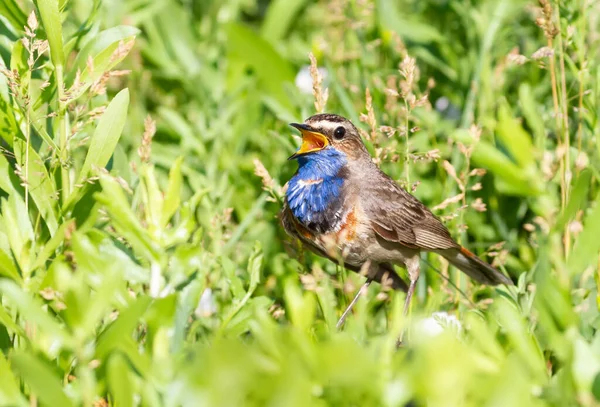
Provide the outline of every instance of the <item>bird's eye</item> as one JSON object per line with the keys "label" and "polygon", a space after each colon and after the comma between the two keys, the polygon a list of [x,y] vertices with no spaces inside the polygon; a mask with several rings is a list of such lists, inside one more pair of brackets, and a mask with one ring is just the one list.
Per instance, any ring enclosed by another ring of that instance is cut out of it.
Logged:
{"label": "bird's eye", "polygon": [[341,127],[337,127],[334,131],[334,133],[333,135],[335,140],[341,140],[344,136],[346,131],[344,127],[340,126]]}

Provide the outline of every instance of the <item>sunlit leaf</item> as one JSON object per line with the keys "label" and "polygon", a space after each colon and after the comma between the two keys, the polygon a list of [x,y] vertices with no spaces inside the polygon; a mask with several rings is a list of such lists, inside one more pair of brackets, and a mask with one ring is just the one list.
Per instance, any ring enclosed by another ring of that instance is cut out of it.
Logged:
{"label": "sunlit leaf", "polygon": [[75,99],[81,97],[89,88],[94,82],[99,80],[105,73],[115,68],[127,55],[130,43],[134,41],[135,37],[140,31],[136,28],[127,26],[117,26],[101,32],[84,45],[83,49],[78,54],[73,68],[67,78],[68,85],[72,86],[76,76],[79,72],[79,85],[72,96]]}
{"label": "sunlit leaf", "polygon": [[52,63],[57,67],[62,67],[64,64],[64,59],[62,25],[61,16],[60,14],[58,0],[38,0],[37,4],[41,17],[42,23],[45,29],[49,44]]}
{"label": "sunlit leaf", "polygon": [[535,183],[533,179],[528,179],[527,174],[498,149],[487,142],[481,141],[477,145],[473,154],[473,160],[476,165],[489,170],[496,176],[496,184],[500,192],[508,194],[520,195],[525,196],[536,195],[540,193],[539,184]]}
{"label": "sunlit leaf", "polygon": [[4,16],[9,22],[14,30],[22,31],[26,23],[27,17],[19,5],[15,0],[5,0],[0,3],[0,15]]}
{"label": "sunlit leaf", "polygon": [[568,259],[568,267],[569,271],[573,276],[581,273],[588,267],[597,265],[598,259],[598,254],[600,251],[600,239],[598,239],[598,231],[600,231],[600,194],[596,197],[595,206],[587,215],[584,220],[583,226],[583,230],[579,235],[573,248],[573,250]]}
{"label": "sunlit leaf", "polygon": [[22,350],[18,350],[10,357],[11,363],[24,381],[31,389],[32,393],[36,395],[42,402],[48,405],[61,406],[74,406],[73,402],[66,395],[62,387],[60,379],[51,369],[47,363],[31,352],[26,352]]}
{"label": "sunlit leaf", "polygon": [[[292,105],[286,92],[284,92],[284,85],[287,83],[293,83],[294,77],[294,73],[289,63],[279,55],[272,45],[258,35],[249,28],[240,24],[232,23],[227,28],[229,52],[231,58],[238,62],[234,65],[238,70],[246,65],[254,69],[262,89],[271,97],[288,110],[292,110]],[[266,65],[264,61],[270,61]]]}
{"label": "sunlit leaf", "polygon": [[390,0],[378,0],[376,3],[377,15],[379,22],[385,29],[394,31],[403,37],[419,43],[440,42],[444,41],[444,36],[431,25],[426,23],[407,18],[403,15],[402,11],[398,9],[398,5]]}
{"label": "sunlit leaf", "polygon": [[127,115],[129,100],[129,93],[127,89],[124,89],[115,96],[100,119],[92,137],[90,142],[90,146],[83,165],[79,173],[76,184],[81,184],[89,175],[91,170],[95,167],[100,168],[104,168],[112,155],[122,133]]}
{"label": "sunlit leaf", "polygon": [[161,226],[164,228],[168,223],[179,207],[181,202],[181,191],[183,179],[181,172],[181,166],[183,162],[183,157],[179,157],[174,163],[169,173],[169,182],[166,194],[165,195],[161,219]]}
{"label": "sunlit leaf", "polygon": [[138,324],[141,317],[147,309],[150,303],[150,298],[145,296],[141,296],[126,309],[121,312],[118,318],[99,335],[96,350],[97,358],[104,359],[112,349],[118,348],[122,341],[131,335],[133,331]]}
{"label": "sunlit leaf", "polygon": [[24,291],[13,282],[8,280],[0,280],[0,292],[4,298],[9,299],[11,303],[16,309],[29,323],[34,324],[47,335],[51,337],[56,341],[53,345],[57,348],[68,347],[72,346],[72,341],[71,337],[64,329],[61,324],[46,311],[45,312],[40,301],[29,293]]}
{"label": "sunlit leaf", "polygon": [[288,30],[291,24],[295,21],[295,17],[305,5],[308,1],[304,0],[278,0],[270,3],[261,28],[261,35],[270,42],[275,43],[281,40]]}
{"label": "sunlit leaf", "polygon": [[521,171],[529,171],[534,164],[534,154],[532,141],[530,136],[513,117],[507,104],[501,104],[498,115],[498,123],[496,128],[496,132],[499,138],[515,160],[517,164],[521,167]]}
{"label": "sunlit leaf", "polygon": [[58,228],[58,219],[56,214],[58,198],[55,184],[51,179],[42,159],[30,144],[28,158],[26,152],[27,145],[22,139],[15,139],[13,146],[17,160],[28,176],[27,180],[29,193],[36,205],[52,236]]}
{"label": "sunlit leaf", "polygon": [[0,405],[8,405],[23,406],[27,404],[21,394],[16,379],[11,370],[8,362],[5,358],[2,352],[0,352]]}
{"label": "sunlit leaf", "polygon": [[24,202],[20,196],[16,194],[12,194],[6,199],[1,199],[2,213],[0,220],[4,227],[4,231],[7,235],[11,250],[16,261],[20,268],[28,273],[32,254],[31,247],[34,237],[34,232]]}
{"label": "sunlit leaf", "polygon": [[575,181],[568,200],[567,206],[565,207],[556,221],[555,226],[555,230],[559,231],[563,229],[568,221],[574,218],[576,214],[576,212],[583,208],[586,200],[591,183],[592,172],[588,170],[585,170],[580,173]]}
{"label": "sunlit leaf", "polygon": [[45,245],[42,250],[38,254],[35,262],[32,266],[32,269],[35,269],[39,267],[43,267],[45,263],[52,255],[55,251],[64,241],[67,230],[69,230],[74,226],[75,222],[74,220],[70,220],[61,224],[60,226],[54,235]]}
{"label": "sunlit leaf", "polygon": [[158,260],[159,255],[155,245],[147,231],[143,228],[133,212],[121,186],[111,177],[103,175],[100,178],[103,191],[95,195],[96,200],[104,206],[110,215],[115,229],[129,242],[139,255],[149,260]]}
{"label": "sunlit leaf", "polygon": [[110,392],[114,403],[119,406],[128,407],[134,405],[134,385],[130,379],[130,371],[129,366],[121,354],[117,353],[108,359],[107,368],[108,383]]}

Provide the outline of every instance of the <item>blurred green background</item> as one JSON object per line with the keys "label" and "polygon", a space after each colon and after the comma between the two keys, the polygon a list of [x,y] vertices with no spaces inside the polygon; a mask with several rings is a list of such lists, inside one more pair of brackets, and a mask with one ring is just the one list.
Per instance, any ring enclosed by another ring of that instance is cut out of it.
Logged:
{"label": "blurred green background", "polygon": [[[0,406],[306,406],[310,405],[377,406],[592,406],[600,404],[600,345],[597,283],[600,277],[600,146],[600,54],[600,2],[589,0],[399,0],[343,0],[311,2],[304,0],[36,0],[3,0],[0,6],[0,384]],[[372,286],[339,332],[334,325],[364,279],[308,253],[284,234],[277,217],[285,184],[297,167],[286,159],[300,143],[286,123],[302,121],[319,110],[342,114],[359,126],[376,163],[441,217],[459,242],[510,275],[516,287],[479,287],[434,256],[423,258],[423,269],[409,319],[401,315],[404,295]],[[313,91],[309,54],[313,54],[324,82]],[[405,346],[396,350],[396,338],[405,329]]]}

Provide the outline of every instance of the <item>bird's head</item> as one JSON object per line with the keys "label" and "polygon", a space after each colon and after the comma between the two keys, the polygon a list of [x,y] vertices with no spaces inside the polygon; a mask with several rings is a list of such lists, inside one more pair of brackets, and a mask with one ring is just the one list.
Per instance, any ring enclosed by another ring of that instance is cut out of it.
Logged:
{"label": "bird's head", "polygon": [[350,161],[369,158],[369,154],[364,145],[357,129],[349,120],[341,116],[333,114],[317,114],[306,119],[304,123],[291,123],[290,125],[301,131],[302,139],[302,144],[298,151],[288,159],[295,159],[300,158],[308,160],[312,157],[319,159],[327,155],[336,156],[342,154],[344,159]]}

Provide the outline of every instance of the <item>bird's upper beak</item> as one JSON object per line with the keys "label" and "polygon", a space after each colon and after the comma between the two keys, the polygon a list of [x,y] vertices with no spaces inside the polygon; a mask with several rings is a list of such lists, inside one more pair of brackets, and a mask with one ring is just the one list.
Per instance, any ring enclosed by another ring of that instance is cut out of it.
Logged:
{"label": "bird's upper beak", "polygon": [[300,149],[294,154],[288,158],[289,160],[297,158],[299,156],[309,153],[321,150],[328,146],[329,142],[325,135],[312,129],[311,127],[305,124],[293,123],[289,125],[301,131],[302,139],[302,143]]}

